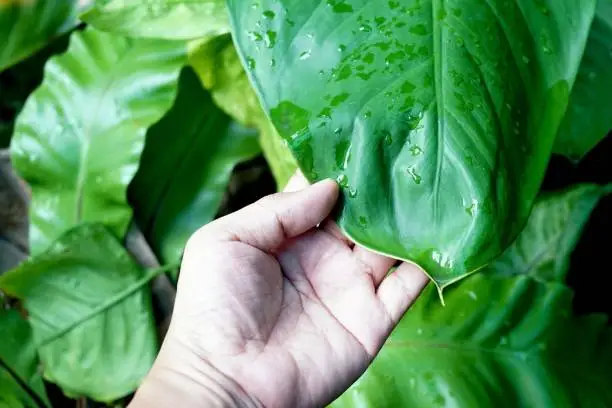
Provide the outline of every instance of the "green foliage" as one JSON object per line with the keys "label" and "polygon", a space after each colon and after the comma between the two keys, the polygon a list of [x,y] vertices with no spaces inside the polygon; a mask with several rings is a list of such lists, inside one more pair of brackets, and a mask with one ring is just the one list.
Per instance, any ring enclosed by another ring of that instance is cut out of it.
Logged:
{"label": "green foliage", "polygon": [[[434,287],[429,287],[404,317],[368,371],[331,407],[427,407],[436,406],[459,407],[483,406],[492,407],[609,407],[612,403],[612,389],[608,386],[612,381],[612,329],[606,326],[606,316],[574,317],[571,309],[572,291],[556,281],[562,276],[550,274],[550,256],[551,248],[558,248],[556,263],[566,266],[580,230],[571,223],[581,226],[593,207],[593,200],[610,190],[591,186],[583,186],[542,200],[515,245],[501,257],[505,262],[496,263],[447,291],[445,307],[441,306]],[[556,220],[552,224],[541,222],[545,215]],[[552,283],[542,282],[531,278],[550,279]],[[521,250],[529,243],[528,251]],[[512,268],[515,276],[509,276]]]}
{"label": "green foliage", "polygon": [[179,94],[171,111],[158,123],[149,130],[140,168],[130,187],[130,195],[136,218],[152,247],[163,262],[174,263],[179,261],[186,242],[190,235],[215,217],[226,189],[234,166],[238,163],[256,156],[260,151],[256,133],[238,125],[214,105],[210,95],[202,87],[194,72],[188,68],[181,76]]}
{"label": "green foliage", "polygon": [[31,329],[27,322],[14,310],[6,310],[0,307],[0,354],[0,406],[17,407],[39,407],[39,403],[50,406],[42,378],[38,370],[38,357],[32,339]]}
{"label": "green foliage", "polygon": [[151,366],[157,353],[157,339],[151,305],[151,297],[147,283],[161,271],[141,269],[104,226],[97,225],[83,225],[69,231],[54,242],[46,252],[33,258],[0,278],[0,288],[6,293],[21,300],[28,313],[34,340],[42,362],[45,379],[58,384],[69,396],[87,396],[100,401],[110,402],[128,394],[136,388]]}
{"label": "green foliage", "polygon": [[[31,258],[0,279],[0,407],[50,407],[43,379],[56,384],[70,397],[84,397],[111,404],[136,390],[159,350],[149,281],[177,267],[186,241],[194,231],[228,209],[223,203],[235,166],[263,153],[280,190],[299,166],[310,181],[334,177],[343,189],[337,222],[359,244],[397,258],[415,261],[429,271],[434,281],[400,323],[372,366],[332,407],[499,407],[612,407],[612,333],[603,316],[576,317],[572,310],[573,291],[564,285],[572,253],[594,208],[612,189],[587,183],[539,196],[542,179],[552,152],[581,160],[612,128],[612,105],[607,93],[612,87],[612,0],[369,1],[319,0],[140,0],[46,1],[0,0],[0,103],[0,145],[6,145],[16,122],[10,153],[15,168],[31,189]],[[164,267],[147,270],[136,264],[122,244],[128,225],[134,220]],[[49,58],[65,46],[53,38],[71,31],[69,49],[60,56]],[[436,290],[464,278],[445,292],[446,307],[440,304]],[[85,31],[73,30],[84,7]]]}
{"label": "green foliage", "polygon": [[577,72],[595,9],[595,0],[576,2],[518,0],[481,2],[468,0],[455,7],[436,1],[424,3],[412,0],[379,3],[366,1],[332,2],[322,8],[319,0],[264,0],[249,8],[237,0],[228,0],[237,46],[266,109],[295,155],[303,172],[312,181],[333,176],[344,188],[344,203],[337,223],[357,243],[397,258],[415,261],[426,269],[438,286],[442,288],[489,263],[515,239],[527,219],[540,186]]}
{"label": "green foliage", "polygon": [[101,30],[128,36],[173,39],[192,39],[212,35],[217,35],[229,32],[229,20],[224,0],[189,0],[185,1],[167,0],[95,0],[93,6],[81,15],[82,19]]}
{"label": "green foliage", "polygon": [[612,0],[598,0],[598,5],[585,52],[575,86],[573,90],[567,114],[560,129],[554,151],[576,160],[581,158],[603,139],[612,128],[612,99],[609,94],[612,89],[612,27]]}
{"label": "green foliage", "polygon": [[189,56],[190,62],[198,74],[205,87],[210,90],[216,103],[220,107],[236,120],[246,126],[258,128],[260,133],[260,139],[261,147],[277,183],[278,189],[282,189],[297,169],[297,164],[290,151],[260,106],[257,96],[252,88],[229,35],[193,42]]}
{"label": "green foliage", "polygon": [[126,189],[136,171],[144,144],[147,127],[159,120],[170,107],[175,96],[180,68],[184,62],[185,47],[180,43],[157,40],[123,38],[89,29],[72,36],[68,51],[61,56],[52,58],[46,66],[43,83],[29,98],[17,121],[11,148],[14,166],[32,187],[31,226],[31,248],[33,253],[39,253],[64,232],[82,222],[104,222],[119,236],[123,236],[131,217],[131,210],[127,204]]}
{"label": "green foliage", "polygon": [[77,22],[76,16],[79,9],[79,0],[47,1],[3,0],[0,4],[0,72],[32,54],[56,37],[68,31],[76,26]]}

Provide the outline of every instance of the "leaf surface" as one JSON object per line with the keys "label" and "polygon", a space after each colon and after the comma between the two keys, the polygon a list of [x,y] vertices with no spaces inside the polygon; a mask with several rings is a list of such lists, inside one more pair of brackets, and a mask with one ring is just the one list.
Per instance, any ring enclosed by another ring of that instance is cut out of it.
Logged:
{"label": "leaf surface", "polygon": [[[606,407],[612,405],[612,391],[609,386],[612,379],[612,330],[606,326],[606,316],[595,315],[578,318],[572,315],[572,291],[559,283],[566,271],[569,258],[585,222],[595,203],[608,188],[585,185],[541,198],[518,242],[481,273],[468,278],[448,290],[445,307],[440,305],[433,287],[429,287],[406,314],[370,368],[332,407],[383,407],[424,406],[468,407],[475,406],[516,407]],[[555,250],[557,257],[552,261],[550,253]]]}
{"label": "leaf surface", "polygon": [[226,35],[194,42],[190,46],[189,59],[205,87],[210,90],[216,104],[233,118],[245,126],[259,129],[261,148],[274,176],[279,190],[284,187],[297,168],[297,164],[286,144],[276,130],[274,126],[266,116],[243,68],[230,36]]}
{"label": "leaf surface", "polygon": [[238,163],[256,156],[260,150],[256,132],[238,125],[214,104],[209,93],[203,89],[197,76],[191,69],[185,69],[181,76],[179,93],[175,104],[166,116],[149,130],[146,145],[139,170],[130,187],[130,198],[135,210],[135,216],[154,250],[164,263],[175,263],[180,260],[186,241],[193,232],[213,219],[217,213],[234,167]]}
{"label": "leaf surface", "polygon": [[39,407],[39,403],[50,407],[42,377],[38,371],[38,356],[32,338],[31,329],[27,321],[22,318],[17,311],[0,308],[0,355],[0,406],[17,407]]}
{"label": "leaf surface", "polygon": [[62,388],[66,394],[73,397],[86,396],[102,402],[111,402],[132,392],[139,384],[150,368],[157,354],[157,340],[148,283],[159,271],[143,271],[130,257],[126,251],[104,226],[85,224],[69,231],[59,239],[44,253],[29,260],[18,268],[0,277],[0,288],[7,293],[22,300],[32,327],[33,335],[44,369],[44,377]]}
{"label": "leaf surface", "polygon": [[610,93],[612,86],[612,0],[598,0],[595,18],[593,22],[584,56],[580,68],[579,74],[570,99],[570,105],[561,127],[555,145],[555,152],[565,155],[574,160],[579,160],[601,141],[612,129],[612,100]]}
{"label": "leaf surface", "polygon": [[131,217],[126,195],[127,186],[136,172],[144,144],[147,128],[160,119],[170,107],[175,97],[180,69],[185,59],[184,44],[160,40],[134,39],[114,36],[91,29],[72,35],[68,51],[59,57],[52,58],[46,66],[43,83],[29,98],[17,120],[11,148],[13,162],[16,169],[32,188],[31,221],[30,241],[32,253],[39,253],[64,232],[81,222],[101,222],[110,227],[117,236],[123,236]]}
{"label": "leaf surface", "polygon": [[101,30],[134,37],[146,37],[172,39],[192,39],[212,35],[227,33],[230,29],[227,11],[224,0],[95,0],[93,7],[81,15],[82,19]]}
{"label": "leaf surface", "polygon": [[549,160],[556,135],[568,103],[595,10],[595,1],[521,0],[396,0],[377,2],[362,0],[263,0],[248,8],[240,0],[228,0],[234,35],[241,58],[269,116],[294,153],[304,174],[312,181],[332,177],[343,187],[343,205],[337,222],[349,237],[366,247],[400,259],[414,261],[427,270],[440,289],[490,263],[516,238],[528,217]]}
{"label": "leaf surface", "polygon": [[0,4],[0,72],[32,54],[56,37],[68,31],[76,26],[79,7],[79,0],[49,1],[3,0]]}

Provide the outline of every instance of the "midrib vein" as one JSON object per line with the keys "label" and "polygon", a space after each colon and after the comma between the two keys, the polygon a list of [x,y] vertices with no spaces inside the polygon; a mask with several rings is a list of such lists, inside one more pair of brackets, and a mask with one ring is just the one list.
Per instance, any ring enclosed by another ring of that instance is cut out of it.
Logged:
{"label": "midrib vein", "polygon": [[443,136],[445,132],[445,122],[443,118],[444,113],[443,98],[444,93],[443,84],[442,66],[444,58],[443,51],[443,34],[442,25],[437,22],[437,16],[439,12],[444,10],[444,0],[432,0],[432,16],[433,43],[434,81],[437,126],[436,133],[437,141],[436,166],[433,185],[433,194],[432,198],[433,208],[433,224],[432,228],[436,229],[439,217],[439,193],[441,177],[441,173],[444,151],[444,147]]}

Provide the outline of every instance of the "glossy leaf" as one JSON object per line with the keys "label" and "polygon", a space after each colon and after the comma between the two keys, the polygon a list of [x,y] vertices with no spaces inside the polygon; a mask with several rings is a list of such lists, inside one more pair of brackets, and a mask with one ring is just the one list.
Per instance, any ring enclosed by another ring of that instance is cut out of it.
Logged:
{"label": "glossy leaf", "polygon": [[[606,407],[612,404],[612,391],[608,385],[612,380],[612,332],[603,316],[572,317],[572,292],[557,281],[546,284],[545,280],[561,280],[566,271],[569,258],[583,226],[597,201],[608,188],[584,185],[541,198],[515,245],[481,273],[468,278],[446,292],[446,307],[440,305],[433,287],[429,287],[406,314],[370,368],[332,407],[358,407],[438,406],[455,407],[487,406],[504,407]],[[556,250],[556,258],[552,261],[550,253]]]}
{"label": "glossy leaf", "polygon": [[45,387],[41,375],[38,371],[38,357],[32,339],[31,329],[28,323],[14,310],[6,310],[0,307],[0,357],[0,406],[17,407],[39,407],[40,405],[51,406],[46,394]]}
{"label": "glossy leaf", "polygon": [[79,9],[79,0],[50,1],[2,0],[0,4],[0,72],[32,54],[56,37],[75,27],[78,21],[76,17]]}
{"label": "glossy leaf", "polygon": [[90,29],[72,36],[68,52],[52,59],[46,66],[43,84],[31,95],[18,119],[11,147],[14,166],[21,175],[32,187],[31,224],[30,240],[33,253],[39,253],[65,231],[82,222],[102,222],[111,228],[117,236],[123,236],[131,217],[131,210],[126,201],[126,187],[136,172],[148,127],[159,120],[170,107],[176,94],[178,76],[185,57],[183,44],[161,40],[131,39],[111,35]]}
{"label": "glossy leaf", "polygon": [[440,306],[434,287],[429,287],[405,316],[369,369],[332,407],[470,407],[603,407],[612,405],[612,391],[609,386],[612,379],[612,335],[603,316],[580,318],[571,317],[571,291],[560,284],[543,284],[524,276],[501,278],[481,273],[468,278],[446,293],[447,307]]}
{"label": "glossy leaf", "polygon": [[82,19],[100,30],[136,37],[147,37],[171,39],[192,39],[212,35],[217,35],[229,32],[229,21],[224,0],[95,0],[93,7],[81,15]]}
{"label": "glossy leaf", "polygon": [[44,253],[31,259],[18,268],[0,278],[0,289],[21,300],[28,314],[34,337],[44,369],[44,378],[57,384],[71,397],[84,396],[108,403],[128,394],[137,387],[152,365],[157,352],[157,339],[151,305],[151,298],[148,283],[159,271],[144,271],[139,267],[107,229],[100,225],[83,225],[66,233]]}
{"label": "glossy leaf", "polygon": [[605,187],[593,185],[578,185],[566,191],[554,193],[549,193],[539,199],[525,228],[514,243],[497,259],[493,263],[491,269],[502,275],[528,275],[535,279],[545,282],[564,282],[569,268],[570,257],[593,210],[603,196],[612,192],[612,186]]}
{"label": "glossy leaf", "polygon": [[555,146],[555,152],[565,155],[575,160],[579,160],[601,141],[612,129],[612,100],[610,93],[612,86],[612,0],[598,0],[597,9],[576,83],[571,95],[569,109],[561,127]]}
{"label": "glossy leaf", "polygon": [[210,90],[216,104],[233,118],[245,126],[257,128],[260,133],[260,143],[265,157],[270,167],[276,181],[278,189],[281,190],[297,169],[297,164],[286,144],[280,136],[265,114],[243,68],[229,35],[192,42],[189,56],[190,62],[198,74],[205,87]]}
{"label": "glossy leaf", "polygon": [[192,233],[215,217],[228,184],[234,166],[238,163],[256,156],[260,151],[256,132],[237,125],[215,105],[209,93],[203,89],[196,75],[191,69],[186,69],[181,76],[179,93],[175,105],[163,119],[149,130],[146,145],[139,170],[130,187],[130,200],[134,206],[136,218],[157,255],[165,263],[174,263],[180,260],[186,241]]}
{"label": "glossy leaf", "polygon": [[469,0],[452,2],[407,0],[376,2],[364,0],[263,0],[248,8],[239,0],[228,0],[237,46],[250,77],[279,132],[287,140],[304,173],[311,181],[335,177],[343,188],[344,203],[337,223],[353,240],[373,250],[421,264],[441,288],[481,268],[500,254],[516,237],[526,222],[542,180],[585,46],[595,7],[595,1],[521,0]]}

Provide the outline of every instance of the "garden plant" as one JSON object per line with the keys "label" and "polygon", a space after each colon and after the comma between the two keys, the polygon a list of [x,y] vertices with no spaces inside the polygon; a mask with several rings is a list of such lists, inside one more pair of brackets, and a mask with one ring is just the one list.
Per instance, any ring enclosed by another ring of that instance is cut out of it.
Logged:
{"label": "garden plant", "polygon": [[[333,177],[342,188],[334,219],[345,235],[362,247],[423,267],[432,281],[401,321],[367,372],[330,406],[337,407],[612,407],[612,331],[608,322],[610,304],[605,275],[612,271],[604,248],[612,249],[606,222],[612,209],[612,166],[600,166],[612,153],[607,135],[612,129],[612,0],[0,0],[0,143],[5,161],[0,181],[0,407],[126,406],[156,357],[169,318],[183,249],[195,230],[227,212],[283,187],[297,170],[310,182]],[[576,261],[575,251],[597,212],[600,252],[587,263]],[[579,308],[575,300],[582,296],[597,307]]]}

